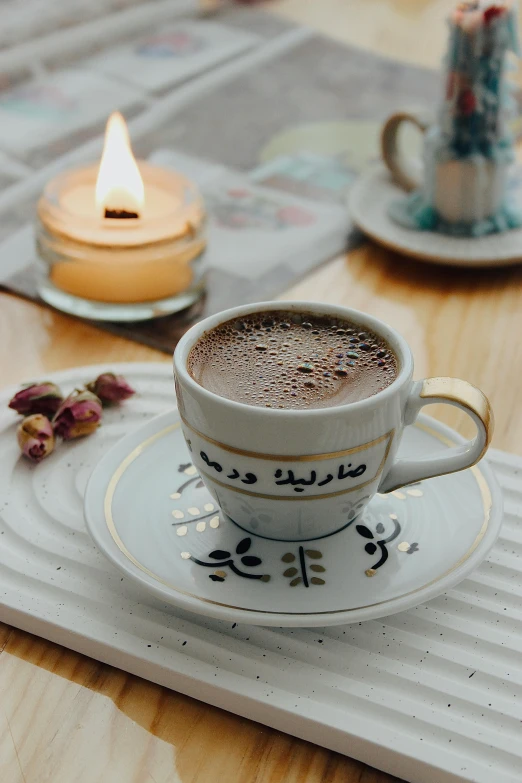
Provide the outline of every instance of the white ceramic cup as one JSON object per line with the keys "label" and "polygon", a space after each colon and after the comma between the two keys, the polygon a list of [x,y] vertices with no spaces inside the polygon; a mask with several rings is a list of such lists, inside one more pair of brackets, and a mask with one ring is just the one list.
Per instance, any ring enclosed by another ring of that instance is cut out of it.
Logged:
{"label": "white ceramic cup", "polygon": [[[381,135],[381,145],[382,157],[397,184],[408,192],[414,190],[422,190],[428,203],[432,203],[436,211],[449,224],[469,224],[486,219],[496,214],[504,202],[507,184],[508,162],[500,160],[492,160],[479,156],[463,159],[438,159],[437,151],[440,141],[440,132],[437,126],[431,125],[425,114],[413,112],[399,112],[391,116],[384,124]],[[399,144],[399,134],[401,127],[409,124],[415,126],[424,136],[423,162],[413,156]]]}
{"label": "white ceramic cup", "polygon": [[[308,540],[333,534],[349,524],[359,515],[376,492],[386,493],[407,484],[468,468],[480,460],[488,446],[493,431],[493,416],[487,399],[483,393],[465,381],[449,378],[434,378],[413,382],[413,359],[408,344],[398,333],[377,319],[355,310],[319,303],[278,301],[238,307],[210,317],[192,327],[179,342],[174,355],[176,391],[184,435],[194,463],[207,487],[225,514],[246,531],[272,539],[291,541]],[[188,372],[187,361],[191,349],[204,333],[227,321],[253,313],[276,310],[302,314],[317,313],[352,322],[383,336],[398,358],[398,376],[387,388],[361,401],[327,408],[293,410],[252,406],[219,396],[198,384]],[[463,409],[476,423],[477,437],[463,445],[449,448],[446,452],[421,456],[413,461],[397,460],[396,453],[405,427],[413,423],[420,409],[427,404],[445,402]]]}

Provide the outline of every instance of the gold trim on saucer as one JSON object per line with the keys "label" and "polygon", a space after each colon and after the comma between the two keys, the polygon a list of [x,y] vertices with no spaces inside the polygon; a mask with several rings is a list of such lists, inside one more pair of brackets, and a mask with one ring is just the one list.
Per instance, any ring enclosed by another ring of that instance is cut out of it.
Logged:
{"label": "gold trim on saucer", "polygon": [[[117,547],[134,566],[160,584],[177,593],[205,603],[240,611],[247,611],[258,614],[297,616],[326,615],[349,613],[394,602],[419,592],[440,581],[461,566],[473,553],[483,538],[488,528],[491,515],[492,501],[490,488],[479,468],[475,466],[469,469],[474,476],[481,495],[484,512],[484,519],[480,530],[468,551],[447,571],[435,579],[409,592],[393,598],[347,609],[329,610],[317,612],[285,612],[232,605],[202,597],[176,587],[156,574],[138,561],[129,551],[119,536],[113,519],[112,504],[118,483],[129,466],[150,446],[159,439],[180,428],[180,421],[156,433],[137,446],[120,464],[109,481],[104,500],[105,519],[109,532]],[[420,423],[414,425],[449,446],[456,446],[454,442],[431,427]],[[189,559],[188,553],[181,553],[182,559]]]}
{"label": "gold trim on saucer", "polygon": [[[490,488],[483,474],[475,465],[468,469],[473,473],[478,485],[482,500],[484,509],[484,520],[481,529],[471,547],[451,568],[439,577],[424,586],[427,587],[443,578],[456,569],[466,561],[476,548],[484,536],[487,530],[489,522],[492,505],[492,500]],[[441,434],[433,428],[421,423],[416,423],[415,426],[441,441],[446,445],[450,447],[457,445],[449,438]]]}
{"label": "gold trim on saucer", "polygon": [[389,438],[391,443],[395,430],[391,430],[387,433],[367,443],[348,449],[334,452],[305,455],[287,455],[269,454],[258,452],[249,451],[230,446],[205,435],[193,427],[184,417],[180,415],[181,420],[186,427],[199,437],[217,447],[231,453],[247,457],[272,461],[289,462],[309,462],[336,459],[356,453],[378,444]]}

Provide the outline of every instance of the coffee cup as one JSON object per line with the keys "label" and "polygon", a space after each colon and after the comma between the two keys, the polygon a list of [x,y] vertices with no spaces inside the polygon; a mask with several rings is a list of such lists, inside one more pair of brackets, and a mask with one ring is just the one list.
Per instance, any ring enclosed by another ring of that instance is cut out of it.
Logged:
{"label": "coffee cup", "polygon": [[[215,314],[192,327],[181,339],[174,354],[175,384],[183,431],[193,464],[225,515],[246,532],[274,540],[295,541],[318,539],[335,533],[354,522],[377,492],[386,493],[408,484],[469,468],[482,458],[492,437],[493,417],[489,402],[482,392],[464,380],[449,378],[435,378],[413,381],[413,354],[404,338],[380,320],[356,310],[321,303],[280,301],[252,304]],[[209,390],[195,380],[189,369],[189,355],[196,344],[221,325],[259,313],[284,312],[291,316],[321,316],[355,324],[362,333],[368,330],[382,338],[396,357],[396,375],[386,387],[356,402],[301,409],[264,407],[231,399]],[[419,454],[415,460],[397,459],[397,451],[405,428],[413,424],[421,408],[432,403],[445,403],[458,407],[469,415],[478,429],[473,439],[442,452]]]}
{"label": "coffee cup", "polygon": [[[384,124],[381,135],[381,146],[382,158],[397,185],[407,192],[420,191],[424,203],[432,206],[436,213],[447,224],[457,226],[468,226],[486,220],[497,214],[505,201],[510,161],[504,157],[487,158],[476,155],[463,158],[456,158],[445,152],[443,136],[439,126],[430,124],[429,116],[420,112],[403,112],[394,113]],[[423,153],[421,157],[412,154],[401,142],[401,130],[406,126],[414,126],[423,136]]]}

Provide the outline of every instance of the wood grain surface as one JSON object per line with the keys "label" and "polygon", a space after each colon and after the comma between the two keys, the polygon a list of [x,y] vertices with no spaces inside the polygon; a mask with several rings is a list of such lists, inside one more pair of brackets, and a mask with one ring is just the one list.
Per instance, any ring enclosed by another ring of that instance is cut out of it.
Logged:
{"label": "wood grain surface", "polygon": [[[0,782],[5,783],[310,783],[392,783],[393,778],[357,762],[190,699],[30,635],[0,624]],[[484,389],[493,403],[497,423],[493,446],[522,454],[522,402],[520,392],[522,373],[522,269],[462,270],[417,264],[369,243],[321,268],[287,293],[289,298],[315,299],[357,307],[381,317],[403,333],[413,348],[417,377],[442,374],[464,377]],[[439,64],[445,36],[443,19],[454,0],[282,0],[272,3],[272,10],[343,40],[398,58],[434,68]],[[170,361],[169,357],[6,294],[0,294],[0,376],[3,385],[33,378],[70,366],[113,361]],[[467,435],[470,427],[463,415],[446,407],[429,410]]]}

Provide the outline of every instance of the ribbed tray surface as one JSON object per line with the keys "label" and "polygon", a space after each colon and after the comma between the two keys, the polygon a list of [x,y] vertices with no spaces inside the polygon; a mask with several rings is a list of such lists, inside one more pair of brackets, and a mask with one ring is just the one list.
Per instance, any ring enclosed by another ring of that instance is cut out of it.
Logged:
{"label": "ribbed tray surface", "polygon": [[[506,515],[499,540],[485,562],[463,584],[427,604],[383,620],[326,629],[269,629],[229,624],[185,614],[136,591],[96,550],[84,528],[81,499],[91,469],[110,445],[144,420],[175,404],[170,365],[124,364],[120,369],[141,394],[108,415],[97,437],[63,447],[36,469],[18,458],[13,415],[5,410],[6,392],[0,402],[0,619],[151,680],[354,757],[414,783],[465,781],[508,783],[522,780],[522,459],[497,451],[489,452],[489,460],[503,490]],[[66,391],[96,375],[100,368],[80,368],[54,376]]]}

